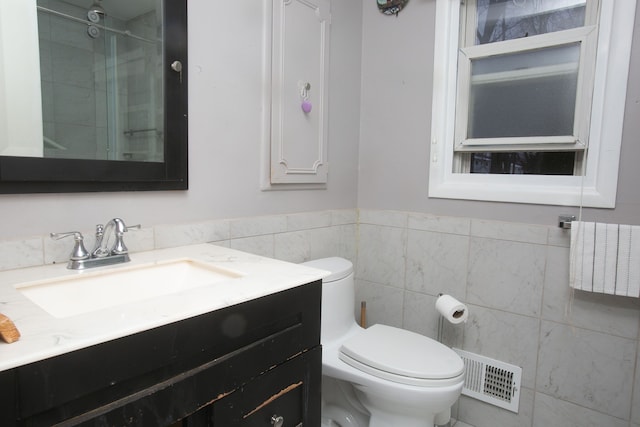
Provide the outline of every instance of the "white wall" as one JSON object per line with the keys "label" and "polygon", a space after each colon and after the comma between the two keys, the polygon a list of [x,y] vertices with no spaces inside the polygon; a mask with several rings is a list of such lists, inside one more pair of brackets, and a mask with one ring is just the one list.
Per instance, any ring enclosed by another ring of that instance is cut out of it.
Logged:
{"label": "white wall", "polygon": [[357,1],[337,1],[332,4],[331,74],[329,148],[330,175],[327,190],[260,192],[261,145],[263,136],[262,65],[264,2],[253,0],[237,0],[230,2],[203,0],[190,0],[188,4],[189,40],[189,154],[190,190],[180,192],[155,192],[35,195],[0,195],[0,239],[45,234],[52,231],[89,230],[96,224],[118,215],[131,224],[185,223],[198,220],[348,208],[356,207],[359,122],[361,23],[361,3]]}
{"label": "white wall", "polygon": [[[577,208],[437,199],[428,199],[429,153],[434,32],[435,0],[412,0],[396,18],[381,15],[371,2],[365,1],[363,5],[362,110],[359,169],[358,207],[368,209],[386,209],[529,223],[553,225],[561,213],[577,213]],[[640,132],[640,82],[632,77],[640,74],[640,12],[637,8],[626,108],[616,209],[586,209],[583,214],[584,220],[640,224],[640,193],[637,189],[639,174],[637,164],[640,154],[637,136]]]}
{"label": "white wall", "polygon": [[[558,214],[578,210],[548,206],[429,199],[427,195],[429,151],[435,0],[412,0],[397,17],[383,16],[369,1],[349,0],[332,2],[329,180],[328,190],[264,192],[259,189],[261,160],[262,116],[262,74],[263,6],[254,0],[239,0],[223,5],[205,0],[189,0],[190,167],[190,190],[185,192],[119,193],[48,195],[0,195],[0,240],[70,229],[87,229],[114,216],[120,216],[132,223],[155,224],[342,208],[389,209],[530,223],[554,224]],[[640,157],[640,145],[634,141],[640,130],[640,82],[631,79],[628,90],[617,205],[616,210],[585,210],[584,219],[630,223],[639,223],[640,195],[635,185],[638,177],[636,159]],[[630,77],[640,72],[640,33],[637,18]]]}

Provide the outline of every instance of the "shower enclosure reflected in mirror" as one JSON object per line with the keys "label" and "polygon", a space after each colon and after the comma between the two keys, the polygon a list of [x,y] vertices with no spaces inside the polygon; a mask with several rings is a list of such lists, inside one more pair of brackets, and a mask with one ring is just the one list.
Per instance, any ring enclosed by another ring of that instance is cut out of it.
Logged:
{"label": "shower enclosure reflected in mirror", "polygon": [[162,47],[162,8],[156,0],[37,0],[43,111],[44,157],[98,160],[129,160],[159,162],[164,161]]}
{"label": "shower enclosure reflected in mirror", "polygon": [[0,193],[187,189],[187,91],[186,0],[36,0],[37,26],[40,57],[40,82],[42,98],[42,153],[26,157],[0,156]]}

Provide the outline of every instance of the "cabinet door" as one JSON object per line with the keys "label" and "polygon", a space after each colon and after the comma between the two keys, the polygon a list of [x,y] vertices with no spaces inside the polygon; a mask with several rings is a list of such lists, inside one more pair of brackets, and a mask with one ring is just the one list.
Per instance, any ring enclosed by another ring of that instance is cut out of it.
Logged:
{"label": "cabinet door", "polygon": [[316,348],[301,355],[269,371],[243,386],[228,396],[214,404],[212,414],[214,427],[228,427],[232,426],[251,427],[266,427],[274,425],[285,427],[295,427],[303,425],[307,427],[320,427],[320,397],[319,393],[321,378],[321,347]]}
{"label": "cabinet door", "polygon": [[330,0],[273,0],[271,69],[271,155],[270,184],[326,184],[328,173],[328,91],[330,28]]}
{"label": "cabinet door", "polygon": [[0,426],[11,426],[15,425],[17,403],[16,398],[15,385],[16,381],[15,376],[15,370],[6,371],[0,372],[0,388],[2,397],[0,400]]}

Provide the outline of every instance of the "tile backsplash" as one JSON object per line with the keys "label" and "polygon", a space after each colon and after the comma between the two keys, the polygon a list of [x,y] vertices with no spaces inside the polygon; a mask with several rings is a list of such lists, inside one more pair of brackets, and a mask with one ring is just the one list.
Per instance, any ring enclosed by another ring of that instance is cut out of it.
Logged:
{"label": "tile backsplash", "polygon": [[[125,234],[125,242],[131,253],[201,243],[212,243],[283,260],[293,262],[302,262],[313,258],[338,255],[355,261],[356,250],[357,210],[332,210],[327,211],[206,221],[184,224],[164,224],[133,229]],[[0,270],[4,270],[67,262],[73,245],[73,238],[54,240],[46,235],[0,241]],[[94,230],[81,230],[86,248],[91,250],[95,241]]]}
{"label": "tile backsplash", "polygon": [[[444,325],[444,340],[446,344],[520,366],[524,369],[518,415],[463,396],[454,408],[454,417],[477,427],[512,426],[640,427],[640,384],[639,363],[640,301],[635,299],[570,291],[568,284],[569,246],[570,231],[545,226],[440,216],[411,212],[351,209],[205,221],[199,223],[150,226],[127,233],[125,241],[132,252],[209,242],[294,263],[327,256],[342,256],[353,261],[356,268],[356,315],[361,300],[366,300],[369,324],[383,323],[405,328],[435,338],[437,334],[436,298],[439,292],[450,294],[469,305],[469,321],[462,325]],[[0,242],[0,269],[13,269],[52,263],[65,263],[73,244],[71,240],[52,241],[47,235]],[[93,246],[93,230],[83,231],[88,248]]]}

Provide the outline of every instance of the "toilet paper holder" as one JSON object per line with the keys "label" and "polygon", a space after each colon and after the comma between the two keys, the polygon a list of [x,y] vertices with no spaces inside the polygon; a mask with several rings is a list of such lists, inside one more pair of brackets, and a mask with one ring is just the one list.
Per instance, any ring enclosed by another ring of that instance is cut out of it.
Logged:
{"label": "toilet paper holder", "polygon": [[468,314],[468,309],[466,305],[461,303],[454,298],[444,294],[445,293],[439,293],[436,300],[436,308],[439,315],[437,329],[437,341],[442,343],[443,328],[445,317],[442,306],[439,306],[438,300],[442,297],[446,297],[449,301],[447,301],[446,308],[450,310],[447,314],[447,319],[450,323],[455,324],[466,322]]}

